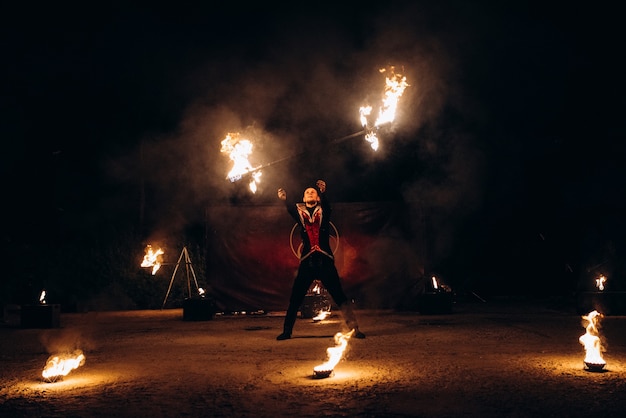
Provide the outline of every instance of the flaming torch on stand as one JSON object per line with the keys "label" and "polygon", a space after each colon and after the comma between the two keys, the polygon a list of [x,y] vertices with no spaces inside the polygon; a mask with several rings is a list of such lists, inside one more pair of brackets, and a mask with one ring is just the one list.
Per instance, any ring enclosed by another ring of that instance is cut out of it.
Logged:
{"label": "flaming torch on stand", "polygon": [[155,275],[160,268],[162,264],[162,258],[164,251],[160,248],[155,251],[151,245],[147,245],[145,250],[145,254],[142,262],[140,266],[145,268],[152,267],[152,275]]}
{"label": "flaming torch on stand", "polygon": [[605,284],[607,280],[606,276],[605,276],[602,274],[600,274],[595,280],[595,284],[597,289],[601,291],[603,291],[605,288]]}
{"label": "flaming torch on stand", "polygon": [[328,360],[324,363],[314,367],[314,371],[313,378],[325,378],[330,376],[333,372],[335,367],[341,359],[347,347],[348,341],[355,331],[353,330],[346,334],[339,332],[334,336],[335,346],[327,349]]}
{"label": "flaming torch on stand", "polygon": [[41,376],[49,383],[52,383],[68,375],[73,370],[81,366],[85,363],[86,357],[80,349],[74,352],[75,353],[64,355],[55,355],[50,357],[47,361]]}
{"label": "flaming torch on stand", "polygon": [[600,321],[604,316],[595,310],[582,317],[587,323],[585,327],[586,333],[579,337],[579,341],[584,347],[586,354],[584,361],[587,370],[592,371],[600,371],[605,368],[606,363],[602,356],[603,349],[599,332],[600,325]]}

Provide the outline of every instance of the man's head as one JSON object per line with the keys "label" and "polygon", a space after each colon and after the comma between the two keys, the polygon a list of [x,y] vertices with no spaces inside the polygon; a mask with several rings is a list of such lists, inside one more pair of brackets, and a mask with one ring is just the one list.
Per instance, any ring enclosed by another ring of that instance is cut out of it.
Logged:
{"label": "man's head", "polygon": [[313,206],[317,205],[320,201],[320,197],[316,189],[314,188],[307,188],[304,192],[303,199],[304,203],[308,206]]}

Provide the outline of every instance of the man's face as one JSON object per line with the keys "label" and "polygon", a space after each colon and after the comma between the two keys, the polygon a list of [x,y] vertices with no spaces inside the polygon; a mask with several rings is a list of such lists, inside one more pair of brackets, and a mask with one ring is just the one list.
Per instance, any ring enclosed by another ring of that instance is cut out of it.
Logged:
{"label": "man's face", "polygon": [[318,203],[320,199],[316,189],[312,188],[307,188],[306,190],[305,188],[303,200],[305,203],[310,205],[314,205]]}

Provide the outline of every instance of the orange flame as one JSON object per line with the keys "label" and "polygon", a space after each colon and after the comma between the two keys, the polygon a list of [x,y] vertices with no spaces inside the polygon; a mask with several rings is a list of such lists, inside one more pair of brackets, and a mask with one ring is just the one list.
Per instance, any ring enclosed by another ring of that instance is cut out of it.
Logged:
{"label": "orange flame", "polygon": [[[384,94],[383,102],[374,126],[379,126],[383,124],[393,122],[397,108],[398,102],[404,91],[409,84],[406,81],[406,77],[395,73],[394,66],[390,68],[391,75],[386,78],[386,84]],[[380,69],[381,73],[387,71],[384,69]]]}
{"label": "orange flame", "polygon": [[165,254],[163,250],[159,248],[158,250],[154,251],[151,245],[147,245],[145,251],[144,259],[141,264],[141,267],[152,267],[152,275],[155,275],[159,269],[161,265],[162,259],[162,255]]}
{"label": "orange flame", "polygon": [[221,143],[221,153],[227,153],[233,164],[233,165],[227,176],[230,181],[234,182],[242,178],[242,176],[248,173],[252,173],[249,185],[250,190],[255,193],[257,189],[257,185],[260,181],[261,172],[254,169],[248,159],[252,152],[253,145],[250,140],[241,138],[239,133],[228,133]]}
{"label": "orange flame", "polygon": [[599,332],[600,320],[603,316],[602,314],[595,310],[582,318],[587,321],[586,329],[586,333],[579,337],[579,341],[584,347],[586,354],[584,361],[585,363],[597,365],[604,365],[606,363],[602,356],[603,347],[602,346]]}
{"label": "orange flame", "polygon": [[54,381],[61,377],[67,376],[71,371],[81,366],[85,363],[86,358],[81,350],[78,350],[70,355],[62,356],[58,355],[52,356],[48,359],[41,376],[49,381]]}
{"label": "orange flame", "polygon": [[377,151],[379,147],[379,141],[377,135],[372,131],[370,131],[366,133],[365,137],[364,137],[366,141],[370,143],[371,148],[375,151]]}
{"label": "orange flame", "polygon": [[311,289],[311,293],[320,294],[322,289],[319,283],[316,281],[314,284],[313,288]]}
{"label": "orange flame", "polygon": [[[379,142],[374,130],[384,124],[390,123],[394,121],[399,100],[405,90],[409,85],[406,80],[405,76],[395,73],[395,69],[393,66],[389,68],[390,75],[386,79],[385,87],[381,106],[379,107],[378,114],[373,126],[370,126],[368,119],[372,111],[372,106],[362,106],[359,111],[361,124],[366,130],[365,140],[369,142],[373,150],[378,150]],[[382,74],[388,70],[383,68],[379,70]]]}
{"label": "orange flame", "polygon": [[604,284],[606,283],[607,279],[604,275],[601,274],[598,278],[595,279],[596,287],[601,291],[603,291],[605,288]]}
{"label": "orange flame", "polygon": [[314,372],[326,372],[334,370],[334,368],[342,358],[344,352],[347,347],[348,341],[353,334],[355,330],[354,329],[345,335],[340,332],[334,335],[334,340],[336,345],[327,349],[328,360],[324,363],[314,367]]}
{"label": "orange flame", "polygon": [[321,321],[327,318],[331,313],[331,311],[329,310],[320,310],[316,316],[311,319],[315,322]]}
{"label": "orange flame", "polygon": [[39,300],[41,304],[46,304],[46,293],[45,289],[41,292]]}

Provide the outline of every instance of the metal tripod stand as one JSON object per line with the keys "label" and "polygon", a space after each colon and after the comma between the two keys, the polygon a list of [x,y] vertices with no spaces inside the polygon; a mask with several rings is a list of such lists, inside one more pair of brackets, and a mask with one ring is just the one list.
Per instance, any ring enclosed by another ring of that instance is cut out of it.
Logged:
{"label": "metal tripod stand", "polygon": [[181,262],[184,256],[187,281],[188,298],[191,298],[191,277],[193,277],[194,283],[197,291],[200,292],[200,290],[187,248],[188,247],[183,247],[183,248],[177,262],[170,281],[168,289],[163,302],[162,309],[164,308],[171,290],[176,274],[180,266]]}

